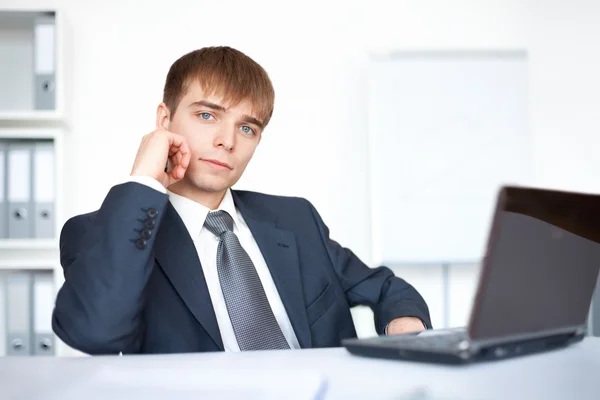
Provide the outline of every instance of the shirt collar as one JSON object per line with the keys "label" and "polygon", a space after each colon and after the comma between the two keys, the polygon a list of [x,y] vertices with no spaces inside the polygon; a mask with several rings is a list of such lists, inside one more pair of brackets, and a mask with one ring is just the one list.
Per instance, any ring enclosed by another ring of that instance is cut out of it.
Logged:
{"label": "shirt collar", "polygon": [[[172,192],[168,191],[169,200],[182,220],[192,238],[196,238],[200,233],[204,225],[206,217],[211,210],[207,207],[190,199]],[[239,224],[238,215],[230,188],[225,192],[225,195],[217,209],[212,211],[222,210],[227,212],[232,217],[234,224],[234,230]]]}

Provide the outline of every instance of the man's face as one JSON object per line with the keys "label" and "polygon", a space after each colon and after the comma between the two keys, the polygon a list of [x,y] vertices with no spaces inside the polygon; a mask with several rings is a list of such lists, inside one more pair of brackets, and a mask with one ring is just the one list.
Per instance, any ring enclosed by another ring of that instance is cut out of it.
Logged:
{"label": "man's face", "polygon": [[238,181],[252,157],[257,146],[260,141],[263,125],[256,115],[252,114],[251,104],[245,100],[232,107],[223,103],[222,95],[205,95],[199,83],[195,82],[189,86],[186,93],[180,102],[173,117],[168,123],[168,130],[185,137],[189,146],[191,154],[190,162],[183,181],[203,191],[212,192],[221,192],[231,187]]}

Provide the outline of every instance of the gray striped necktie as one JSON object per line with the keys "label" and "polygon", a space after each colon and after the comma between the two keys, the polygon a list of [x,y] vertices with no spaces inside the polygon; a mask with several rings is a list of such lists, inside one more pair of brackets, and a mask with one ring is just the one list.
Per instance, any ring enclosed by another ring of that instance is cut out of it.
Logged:
{"label": "gray striped necktie", "polygon": [[251,350],[287,349],[290,348],[274,316],[254,265],[233,231],[233,219],[226,211],[216,211],[208,214],[205,223],[205,227],[219,238],[217,253],[217,269],[220,283],[228,312],[238,344],[242,351]]}

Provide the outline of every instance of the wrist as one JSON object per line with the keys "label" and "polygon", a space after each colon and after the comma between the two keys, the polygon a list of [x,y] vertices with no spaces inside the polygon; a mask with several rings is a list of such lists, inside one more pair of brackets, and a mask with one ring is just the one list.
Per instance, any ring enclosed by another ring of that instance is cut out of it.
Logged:
{"label": "wrist", "polygon": [[126,182],[135,182],[147,186],[160,192],[166,194],[167,190],[161,182],[151,177],[143,175],[130,175]]}
{"label": "wrist", "polygon": [[148,171],[140,168],[135,168],[131,170],[130,176],[149,177],[154,179],[158,179],[157,178],[156,174],[149,173]]}
{"label": "wrist", "polygon": [[130,176],[133,177],[148,178],[160,182],[163,187],[166,187],[161,180],[162,176],[159,175],[155,173],[152,173],[147,170],[138,168],[135,168],[131,171]]}

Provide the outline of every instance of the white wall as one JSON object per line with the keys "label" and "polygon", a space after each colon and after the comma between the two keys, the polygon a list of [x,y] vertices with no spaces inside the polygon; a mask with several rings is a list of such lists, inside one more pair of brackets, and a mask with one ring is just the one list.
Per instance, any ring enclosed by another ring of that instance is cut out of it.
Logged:
{"label": "white wall", "polygon": [[172,61],[187,51],[209,45],[232,45],[247,53],[267,69],[276,87],[276,112],[253,161],[238,188],[308,197],[317,207],[332,231],[332,236],[369,262],[370,256],[366,135],[365,68],[369,50],[436,49],[524,49],[529,52],[531,130],[535,153],[535,173],[538,184],[569,189],[600,191],[600,159],[597,155],[600,126],[600,45],[600,2],[580,0],[565,1],[503,0],[418,1],[378,0],[363,2],[312,0],[292,2],[270,0],[232,1],[173,0],[169,1],[105,0],[101,2],[66,0],[0,0],[0,7],[58,7],[64,11],[67,41],[65,51],[68,136],[65,141],[66,194],[65,217],[97,209],[108,189],[129,173],[140,137],[154,128],[154,111],[160,100],[165,75]]}

